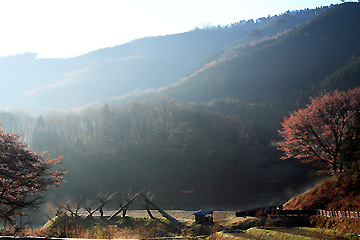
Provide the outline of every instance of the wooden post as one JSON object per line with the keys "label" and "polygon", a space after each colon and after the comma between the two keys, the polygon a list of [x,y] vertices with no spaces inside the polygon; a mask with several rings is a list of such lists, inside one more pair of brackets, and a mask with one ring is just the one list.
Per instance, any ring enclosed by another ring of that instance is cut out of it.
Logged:
{"label": "wooden post", "polygon": [[101,203],[91,212],[89,213],[87,217],[92,216],[96,211],[100,210],[101,213],[102,211],[102,209],[107,202],[113,198],[113,197],[117,192],[117,191],[115,192],[109,196],[103,201],[100,199],[99,199]]}
{"label": "wooden post", "polygon": [[124,209],[128,207],[136,198],[137,197],[139,196],[140,192],[137,193],[127,202],[123,205],[122,205],[120,209],[116,211],[113,215],[109,217],[109,220],[113,219],[116,216],[122,211],[124,211]]}
{"label": "wooden post", "polygon": [[150,203],[148,199],[145,199],[146,204],[146,208],[147,212],[152,220],[153,218],[154,220],[154,217],[151,212],[150,209],[149,205]]}
{"label": "wooden post", "polygon": [[182,224],[179,221],[167,213],[159,207],[144,195],[143,194],[139,194],[144,198],[146,199],[144,200],[146,200],[154,207],[159,211],[162,216],[175,223],[179,225]]}

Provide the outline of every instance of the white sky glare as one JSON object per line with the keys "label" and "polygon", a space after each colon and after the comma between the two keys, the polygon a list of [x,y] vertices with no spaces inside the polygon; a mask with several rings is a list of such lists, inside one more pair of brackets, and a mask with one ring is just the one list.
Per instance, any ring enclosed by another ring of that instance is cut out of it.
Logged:
{"label": "white sky glare", "polygon": [[288,10],[298,10],[341,3],[341,1],[321,0],[208,0],[30,0],[0,0],[0,56],[5,56],[27,52],[37,53],[39,58],[67,58],[77,56],[97,49],[119,45],[138,38],[163,35],[189,31],[197,27],[202,27],[205,23],[213,26],[230,24],[241,20],[256,19],[286,12]]}

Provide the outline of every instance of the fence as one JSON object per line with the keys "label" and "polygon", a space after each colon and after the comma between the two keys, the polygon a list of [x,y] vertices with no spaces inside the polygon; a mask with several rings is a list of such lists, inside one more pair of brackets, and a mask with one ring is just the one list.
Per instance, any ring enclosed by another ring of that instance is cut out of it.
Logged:
{"label": "fence", "polygon": [[356,211],[334,211],[320,210],[321,209],[317,210],[317,215],[323,216],[325,217],[340,218],[347,217],[356,218],[360,218],[360,212]]}
{"label": "fence", "polygon": [[284,210],[277,208],[271,207],[267,207],[265,208],[261,208],[244,211],[240,212],[236,212],[236,216],[238,217],[253,216],[276,215],[316,215],[325,217],[338,218],[348,217],[351,218],[360,218],[360,212],[356,211],[330,211],[318,209],[312,210]]}

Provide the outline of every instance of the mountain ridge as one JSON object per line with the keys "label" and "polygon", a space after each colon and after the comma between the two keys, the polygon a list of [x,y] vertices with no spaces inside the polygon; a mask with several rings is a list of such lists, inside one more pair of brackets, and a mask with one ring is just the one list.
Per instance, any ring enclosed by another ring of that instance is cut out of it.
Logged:
{"label": "mountain ridge", "polygon": [[[357,40],[360,35],[359,31],[354,29],[360,29],[358,22],[360,14],[358,3],[347,3],[335,6],[301,26],[267,42],[261,43],[250,50],[232,59],[214,65],[170,90],[163,94],[182,101],[197,101],[204,102],[214,99],[226,97],[237,98],[246,102],[265,103],[270,106],[275,105],[280,106],[284,102],[289,102],[285,109],[292,109],[291,105],[303,106],[305,100],[301,99],[301,103],[296,103],[299,91],[306,91],[309,86],[319,82],[345,65],[348,60],[354,55],[360,55],[360,46]],[[336,19],[342,19],[341,24]],[[208,91],[199,91],[204,88]],[[347,34],[352,36],[346,38]]]}
{"label": "mountain ridge", "polygon": [[173,83],[190,72],[208,58],[220,51],[225,49],[235,41],[246,42],[258,37],[249,35],[254,29],[260,29],[262,37],[279,32],[274,26],[274,20],[281,18],[288,19],[282,28],[291,28],[312,18],[318,12],[325,11],[326,7],[314,10],[301,11],[265,18],[258,22],[250,21],[241,21],[230,26],[204,29],[197,29],[185,33],[138,39],[125,44],[109,48],[100,49],[78,57],[67,59],[36,59],[36,54],[30,53],[8,57],[0,58],[0,78],[3,84],[6,80],[7,91],[0,98],[3,107],[28,107],[70,109],[83,106],[95,101],[121,96],[130,93],[136,89],[145,90],[149,88],[160,88]]}

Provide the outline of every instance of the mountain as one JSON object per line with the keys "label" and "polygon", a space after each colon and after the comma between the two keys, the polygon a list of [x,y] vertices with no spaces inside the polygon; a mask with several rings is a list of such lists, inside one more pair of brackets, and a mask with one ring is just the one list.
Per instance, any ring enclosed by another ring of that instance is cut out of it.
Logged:
{"label": "mountain", "polygon": [[[334,74],[340,69],[344,69],[347,64],[354,66],[356,57],[360,56],[360,3],[346,3],[334,6],[328,10],[314,18],[307,23],[276,37],[255,43],[235,46],[222,52],[204,64],[203,68],[190,74],[179,82],[163,90],[161,94],[172,97],[180,101],[193,102],[207,102],[214,99],[229,98],[236,98],[243,102],[259,104],[274,107],[282,111],[292,110],[302,106],[308,101],[309,93],[320,83],[324,89],[317,90],[331,90],[330,79],[324,80]],[[350,83],[346,83],[343,88],[351,87],[360,83],[360,79],[352,79]]]}
{"label": "mountain", "polygon": [[[143,38],[118,46],[98,50],[78,57],[67,59],[37,59],[35,53],[30,53],[0,58],[0,82],[4,87],[0,97],[1,107],[50,109],[54,108],[67,109],[77,108],[95,102],[109,102],[112,98],[121,99],[135,91],[160,88],[173,83],[194,69],[206,59],[219,52],[235,44],[244,43],[263,37],[275,35],[281,30],[290,29],[307,21],[327,8],[318,9],[283,13],[284,15],[258,19],[257,23],[252,20],[235,23],[230,26],[199,29],[184,33],[165,36]],[[283,20],[281,26],[274,27],[279,19]],[[260,35],[251,34],[255,29]]]}
{"label": "mountain", "polygon": [[[202,29],[175,35],[140,39],[120,46],[100,50],[72,59],[34,59],[34,53],[0,59],[4,79],[15,77],[22,80],[6,83],[14,88],[4,92],[3,105],[12,102],[13,106],[73,108],[88,105],[78,111],[48,112],[36,117],[17,112],[13,113],[0,112],[0,119],[7,131],[20,132],[31,148],[38,152],[49,151],[53,156],[65,156],[63,167],[74,171],[65,176],[68,183],[58,191],[54,190],[49,193],[49,199],[57,201],[66,194],[76,198],[95,198],[99,192],[123,191],[132,188],[138,190],[146,188],[156,194],[159,204],[168,207],[199,208],[242,208],[283,203],[291,195],[314,181],[315,167],[300,163],[297,159],[280,160],[281,153],[276,149],[277,131],[285,114],[306,104],[309,96],[318,92],[335,88],[346,88],[358,85],[358,73],[360,50],[359,3],[346,3],[328,8],[290,12],[278,16],[237,23],[231,26]],[[294,27],[301,20],[310,19],[307,23]],[[140,97],[129,99],[138,92]],[[98,101],[107,103],[94,106]]]}

